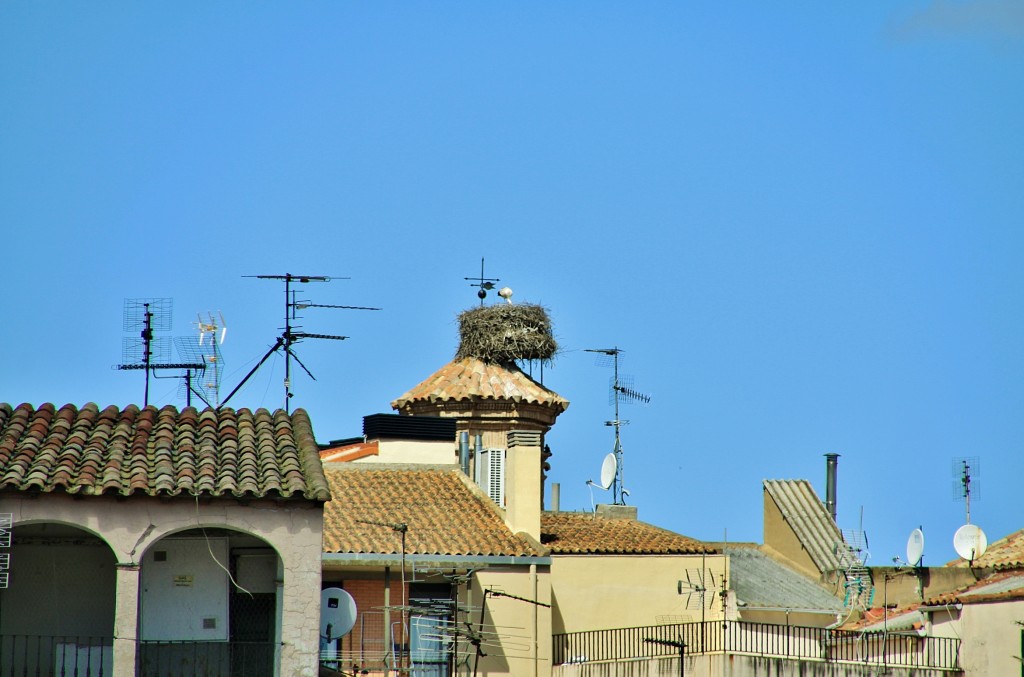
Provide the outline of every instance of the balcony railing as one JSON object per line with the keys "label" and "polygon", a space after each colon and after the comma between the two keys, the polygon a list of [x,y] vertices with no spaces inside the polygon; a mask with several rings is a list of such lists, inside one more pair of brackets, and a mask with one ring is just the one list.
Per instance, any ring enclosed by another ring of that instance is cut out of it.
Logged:
{"label": "balcony railing", "polygon": [[[277,645],[269,642],[157,641],[139,641],[135,674],[141,677],[272,677],[278,662]],[[1,635],[0,640],[0,677],[110,677],[113,673],[113,637],[14,635]]]}
{"label": "balcony railing", "polygon": [[136,675],[140,677],[273,677],[277,660],[275,655],[277,644],[270,642],[222,641],[139,641]]}
{"label": "balcony railing", "polygon": [[960,640],[952,638],[922,637],[910,634],[841,631],[821,628],[743,622],[711,621],[558,634],[553,637],[554,664],[616,661],[651,657],[679,655],[678,643],[683,642],[685,654],[736,654],[833,662],[867,663],[872,665],[913,667],[958,671]]}
{"label": "balcony railing", "polygon": [[0,677],[106,677],[112,674],[112,637],[13,635],[1,635],[0,640]]}

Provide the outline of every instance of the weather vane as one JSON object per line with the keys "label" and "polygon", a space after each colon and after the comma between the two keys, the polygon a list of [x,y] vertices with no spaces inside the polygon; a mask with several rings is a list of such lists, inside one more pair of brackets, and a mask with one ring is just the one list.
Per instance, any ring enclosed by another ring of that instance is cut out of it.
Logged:
{"label": "weather vane", "polygon": [[482,256],[481,261],[481,269],[479,277],[465,277],[464,280],[477,280],[469,286],[479,287],[477,294],[479,298],[482,307],[484,300],[487,295],[487,290],[493,289],[495,285],[494,283],[499,282],[500,278],[486,278],[484,274],[484,259]]}

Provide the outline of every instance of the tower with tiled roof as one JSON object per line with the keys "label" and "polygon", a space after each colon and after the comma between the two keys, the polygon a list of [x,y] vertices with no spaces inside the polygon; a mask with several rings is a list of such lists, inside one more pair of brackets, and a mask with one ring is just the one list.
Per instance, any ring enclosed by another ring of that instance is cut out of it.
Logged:
{"label": "tower with tiled roof", "polygon": [[457,434],[467,433],[470,440],[479,440],[479,453],[474,454],[472,472],[498,504],[504,504],[508,527],[539,540],[543,490],[544,436],[568,405],[568,401],[524,372],[516,363],[522,361],[549,362],[557,349],[546,310],[537,305],[505,303],[468,310],[460,314],[460,345],[454,359],[390,404],[401,414],[455,418]]}

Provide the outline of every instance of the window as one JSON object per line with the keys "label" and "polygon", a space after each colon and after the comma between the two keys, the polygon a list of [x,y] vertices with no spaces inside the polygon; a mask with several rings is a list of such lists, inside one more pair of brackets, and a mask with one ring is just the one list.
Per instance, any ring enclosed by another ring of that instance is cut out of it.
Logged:
{"label": "window", "polygon": [[505,508],[505,471],[506,449],[482,449],[476,461],[476,482],[492,500],[500,506]]}

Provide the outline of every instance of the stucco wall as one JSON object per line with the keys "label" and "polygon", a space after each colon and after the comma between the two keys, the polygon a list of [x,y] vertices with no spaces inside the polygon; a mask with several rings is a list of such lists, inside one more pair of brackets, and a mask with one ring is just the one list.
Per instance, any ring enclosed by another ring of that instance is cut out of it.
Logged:
{"label": "stucco wall", "polygon": [[451,441],[395,440],[378,440],[378,454],[361,458],[350,462],[375,464],[384,463],[409,464],[430,464],[441,465],[458,463],[457,447]]}
{"label": "stucco wall", "polygon": [[1008,601],[999,603],[963,605],[959,629],[962,641],[961,663],[968,677],[979,677],[991,675],[1017,675],[1021,673],[1021,656],[1024,627],[1019,624],[1024,621],[1024,601]]}
{"label": "stucco wall", "polygon": [[281,656],[280,673],[289,677],[314,677],[317,673],[319,609],[323,515],[322,506],[303,501],[285,502],[256,501],[245,505],[232,500],[198,501],[187,498],[169,501],[144,496],[121,499],[110,497],[93,497],[78,499],[65,495],[45,495],[33,498],[25,497],[4,498],[1,511],[13,513],[14,533],[17,538],[19,525],[47,522],[76,526],[96,534],[109,545],[117,561],[115,613],[114,677],[132,677],[134,673],[135,645],[139,589],[139,564],[145,551],[163,537],[200,526],[235,530],[255,535],[264,540],[278,552],[283,573],[280,597]]}
{"label": "stucco wall", "polygon": [[[551,576],[554,605],[552,620],[554,633],[654,625],[671,616],[674,621],[714,620],[722,617],[722,605],[717,593],[721,588],[721,580],[728,574],[726,556],[672,555],[618,556],[600,555],[559,555],[552,557]],[[678,581],[686,579],[686,571],[690,570],[692,579],[703,568],[713,573],[715,585],[707,578],[703,617],[697,598],[691,594],[689,606],[686,594],[678,594]]]}
{"label": "stucco wall", "polygon": [[467,602],[479,607],[483,599],[483,589],[491,589],[521,598],[487,595],[484,619],[484,631],[492,634],[492,645],[482,647],[488,655],[480,659],[478,669],[474,672],[474,658],[458,670],[459,675],[479,674],[492,676],[511,675],[518,677],[546,677],[551,674],[551,609],[523,600],[534,600],[550,606],[550,574],[546,567],[520,567],[504,570],[497,568],[474,573],[474,582]]}

